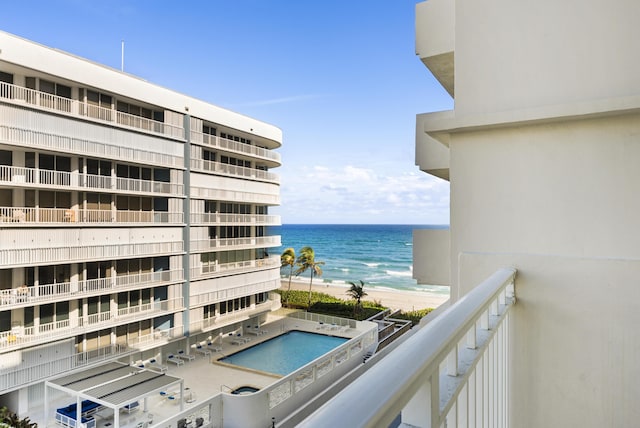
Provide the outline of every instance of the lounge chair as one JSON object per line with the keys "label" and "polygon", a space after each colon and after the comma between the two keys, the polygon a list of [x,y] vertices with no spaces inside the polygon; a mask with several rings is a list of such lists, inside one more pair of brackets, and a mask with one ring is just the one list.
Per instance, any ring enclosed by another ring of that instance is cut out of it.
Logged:
{"label": "lounge chair", "polygon": [[195,360],[195,356],[190,354],[186,354],[183,350],[178,350],[176,354],[176,357],[186,361],[190,361]]}
{"label": "lounge chair", "polygon": [[207,348],[214,352],[221,352],[223,348],[221,347],[223,346],[215,344],[212,342],[208,342],[206,346],[207,346]]}
{"label": "lounge chair", "polygon": [[146,364],[146,368],[164,373],[168,371],[168,366],[161,364],[154,359],[152,359]]}
{"label": "lounge chair", "polygon": [[260,335],[267,334],[268,332],[268,330],[262,329],[261,330],[259,325],[257,325],[250,331],[256,332],[256,335]]}
{"label": "lounge chair", "polygon": [[241,345],[246,343],[246,341],[241,337],[233,337],[231,340],[231,344],[236,345]]}
{"label": "lounge chair", "polygon": [[207,348],[200,345],[199,345],[195,348],[195,352],[197,352],[205,356],[211,355],[211,350]]}
{"label": "lounge chair", "polygon": [[179,366],[184,364],[184,361],[176,356],[172,354],[170,354],[169,356],[168,354],[166,361],[169,362],[170,362]]}
{"label": "lounge chair", "polygon": [[129,414],[139,409],[140,405],[138,401],[135,401],[127,405],[122,408],[122,411],[126,412]]}

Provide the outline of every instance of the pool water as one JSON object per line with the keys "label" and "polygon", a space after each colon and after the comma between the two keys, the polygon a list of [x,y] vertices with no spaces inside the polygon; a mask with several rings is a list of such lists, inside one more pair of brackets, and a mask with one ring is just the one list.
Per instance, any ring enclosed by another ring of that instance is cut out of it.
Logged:
{"label": "pool water", "polygon": [[245,395],[253,393],[259,391],[259,388],[257,388],[250,386],[242,386],[233,390],[231,393],[235,395]]}
{"label": "pool water", "polygon": [[285,376],[346,342],[349,339],[294,330],[221,359],[219,361],[226,363]]}

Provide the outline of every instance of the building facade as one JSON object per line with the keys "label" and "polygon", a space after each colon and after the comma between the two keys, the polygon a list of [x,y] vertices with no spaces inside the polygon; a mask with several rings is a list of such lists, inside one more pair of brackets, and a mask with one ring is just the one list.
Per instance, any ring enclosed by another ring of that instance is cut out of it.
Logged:
{"label": "building facade", "polygon": [[416,53],[456,102],[452,111],[429,113],[417,116],[416,162],[423,171],[450,181],[451,193],[450,233],[424,231],[416,234],[414,264],[421,283],[450,284],[452,302],[458,301],[498,268],[517,267],[516,296],[509,338],[509,364],[508,426],[515,427],[623,427],[638,426],[640,389],[635,381],[640,373],[640,350],[638,288],[640,272],[640,228],[636,227],[640,209],[637,189],[640,185],[640,63],[638,52],[640,4],[632,1],[598,2],[558,2],[547,0],[525,3],[500,0],[477,2],[430,0],[416,6]]}
{"label": "building facade", "polygon": [[269,214],[269,208],[279,204],[279,177],[270,170],[280,165],[281,131],[273,126],[146,82],[125,73],[0,32],[0,403],[26,416],[32,406],[43,405],[43,381],[55,375],[115,359],[136,361],[162,358],[162,347],[174,342],[187,349],[192,338],[217,335],[245,319],[259,320],[279,305],[279,298],[272,292],[279,287],[279,256],[269,254],[269,248],[280,246],[280,236],[269,234],[268,227],[280,225],[280,217]]}

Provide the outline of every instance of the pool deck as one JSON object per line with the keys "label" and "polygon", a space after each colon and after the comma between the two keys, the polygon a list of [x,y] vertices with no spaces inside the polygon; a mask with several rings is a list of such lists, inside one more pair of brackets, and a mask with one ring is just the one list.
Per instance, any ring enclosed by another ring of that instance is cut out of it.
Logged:
{"label": "pool deck", "polygon": [[[228,393],[241,386],[251,386],[261,389],[277,381],[281,376],[268,374],[215,362],[219,359],[292,330],[305,331],[348,338],[356,337],[360,332],[354,329],[342,331],[331,325],[323,325],[317,322],[291,318],[281,318],[262,325],[260,329],[268,332],[258,335],[248,334],[249,342],[239,345],[230,343],[233,337],[222,337],[222,352],[213,352],[207,356],[193,352],[196,358],[181,365],[162,363],[168,366],[167,374],[184,380],[185,396],[183,401],[185,410],[195,406],[200,402],[222,392]],[[162,395],[147,397],[147,408],[143,409],[142,400],[139,408],[130,414],[120,411],[120,427],[136,427],[139,423],[149,421],[149,414],[153,414],[153,425],[173,416],[180,411],[180,399],[169,400]],[[44,418],[44,409],[38,415],[34,414],[30,419],[42,427],[57,427],[53,413],[56,408],[66,406],[74,400],[71,396],[50,402],[49,410],[50,416],[46,424],[42,423]],[[97,428],[113,428],[113,417],[110,410],[103,410],[96,415]],[[173,393],[180,391],[178,385]],[[220,344],[219,339],[215,344]]]}

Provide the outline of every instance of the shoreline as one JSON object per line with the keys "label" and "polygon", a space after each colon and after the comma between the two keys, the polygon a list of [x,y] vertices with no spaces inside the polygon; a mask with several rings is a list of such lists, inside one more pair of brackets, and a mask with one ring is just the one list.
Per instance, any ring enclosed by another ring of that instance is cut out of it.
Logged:
{"label": "shoreline", "polygon": [[[394,309],[399,309],[405,312],[410,311],[438,307],[449,299],[449,295],[444,295],[428,292],[401,290],[394,290],[390,288],[379,289],[381,288],[368,287],[366,283],[364,289],[367,294],[362,300],[365,301],[378,301],[384,306]],[[334,297],[346,300],[350,299],[346,292],[350,285],[337,285],[328,283],[314,282],[312,286],[312,291],[328,294]],[[309,291],[309,282],[303,279],[295,277],[291,279],[291,290]],[[281,278],[281,290],[287,291],[288,287],[288,278]]]}

